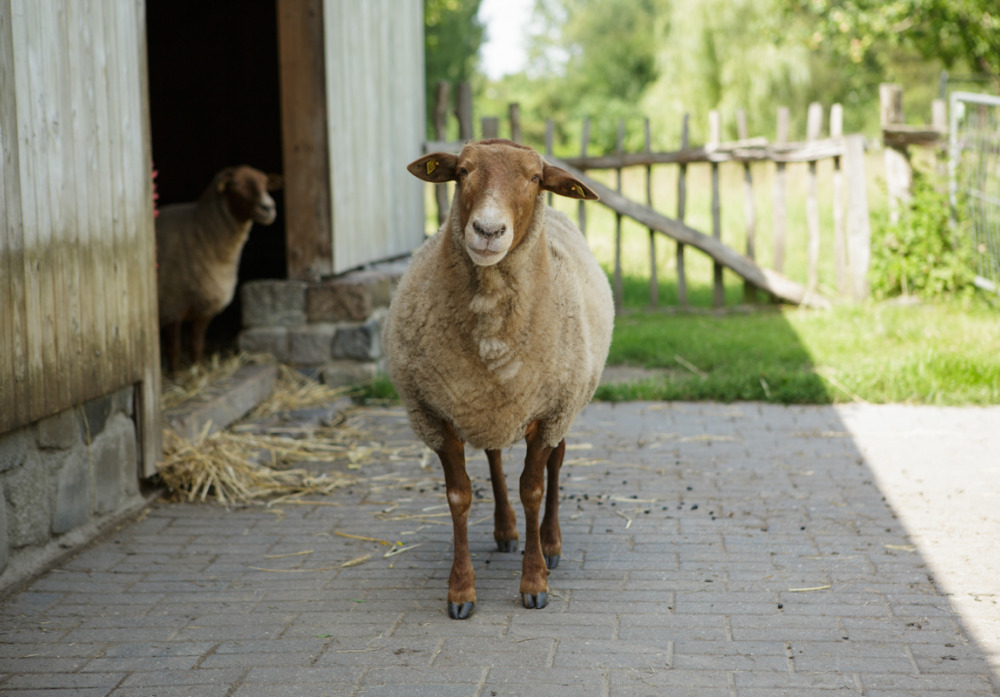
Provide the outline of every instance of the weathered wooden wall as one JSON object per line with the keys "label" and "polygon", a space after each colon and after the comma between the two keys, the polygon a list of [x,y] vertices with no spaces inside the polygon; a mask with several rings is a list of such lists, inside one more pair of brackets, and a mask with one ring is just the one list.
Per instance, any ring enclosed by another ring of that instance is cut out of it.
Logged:
{"label": "weathered wooden wall", "polygon": [[0,433],[37,420],[131,384],[140,384],[138,411],[147,473],[158,455],[159,366],[145,37],[145,0],[0,0],[0,323]]}
{"label": "weathered wooden wall", "polygon": [[333,256],[333,272],[341,272],[369,262],[411,252],[423,239],[424,210],[422,188],[405,169],[405,164],[421,155],[425,134],[422,0],[324,0],[325,41]]}

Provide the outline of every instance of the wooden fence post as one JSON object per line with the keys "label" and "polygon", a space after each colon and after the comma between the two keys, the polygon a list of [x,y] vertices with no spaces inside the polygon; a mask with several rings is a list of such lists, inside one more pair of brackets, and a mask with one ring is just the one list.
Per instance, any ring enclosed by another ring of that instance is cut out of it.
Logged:
{"label": "wooden fence post", "polygon": [[864,135],[850,135],[845,138],[844,168],[848,187],[849,203],[847,220],[848,232],[848,255],[851,277],[851,287],[853,299],[859,301],[866,299],[869,291],[868,272],[871,254],[871,240],[865,171]]}
{"label": "wooden fence post", "polygon": [[[744,176],[744,206],[746,241],[746,254],[749,259],[755,260],[755,235],[756,219],[751,166],[749,161],[744,160],[743,164]],[[743,140],[749,139],[746,112],[743,108],[737,111],[737,123],[738,139]],[[750,281],[744,281],[744,303],[752,304],[757,301],[756,287]]]}
{"label": "wooden fence post", "polygon": [[[884,149],[885,171],[889,205],[889,221],[894,224],[899,221],[902,207],[912,198],[912,172],[906,145],[891,145],[887,143]],[[887,127],[904,123],[902,85],[883,83],[879,87],[881,123],[883,130]]]}
{"label": "wooden fence post", "polygon": [[[711,171],[711,178],[712,200],[711,204],[712,224],[712,236],[716,239],[721,241],[721,211],[719,173],[719,163],[714,161],[710,163]],[[723,279],[723,265],[714,260],[713,265],[713,307],[720,308],[725,305],[725,295]],[[721,142],[721,120],[718,110],[711,110],[709,114],[709,142],[705,147],[710,150]]]}
{"label": "wooden fence post", "polygon": [[[587,155],[587,150],[589,139],[591,122],[589,117],[585,117],[583,124],[581,142],[581,152],[580,157],[584,159]],[[578,204],[578,225],[582,233],[586,236],[586,209],[582,199]]]}
{"label": "wooden fence post", "polygon": [[[819,281],[818,271],[820,248],[820,226],[817,173],[817,163],[814,159],[808,163],[806,208],[807,218],[808,246],[808,260],[807,291],[813,293],[817,292]],[[822,106],[815,102],[809,105],[807,119],[807,141],[815,141],[819,139],[822,128]]]}
{"label": "wooden fence post", "polygon": [[[648,227],[649,242],[650,268],[649,302],[651,307],[655,308],[659,305],[656,242],[656,231]],[[653,209],[652,180],[652,165],[646,165],[646,205]],[[650,120],[647,116],[644,121],[644,144],[646,153],[652,153]]]}
{"label": "wooden fence post", "polygon": [[[440,142],[444,142],[446,138],[447,117],[450,94],[450,84],[446,81],[439,81],[436,88],[434,112],[433,116],[434,120],[435,138]],[[437,218],[439,226],[443,224],[447,216],[448,205],[448,186],[445,182],[434,186],[437,209]]]}
{"label": "wooden fence post", "polygon": [[[787,186],[787,178],[786,163],[778,162],[776,166],[774,189],[773,220],[774,232],[774,250],[773,267],[776,272],[783,273],[787,222],[786,214]],[[789,135],[789,128],[790,116],[788,107],[779,107],[777,114],[777,126],[775,143],[779,144],[787,142]]]}
{"label": "wooden fence post", "polygon": [[[622,251],[622,225],[623,217],[620,212],[615,212],[615,253],[613,286],[616,314],[621,314],[624,302],[623,292],[622,265],[621,261]],[[624,148],[624,132],[625,126],[624,119],[619,119],[616,143],[616,154],[622,155]],[[622,167],[617,167],[616,172],[616,192],[622,194]]]}
{"label": "wooden fence post", "polygon": [[[844,206],[843,175],[841,167],[841,157],[837,156],[833,158],[833,171],[832,175],[834,254],[836,283],[838,292],[842,296],[848,294],[844,219],[845,215]],[[843,109],[841,104],[835,104],[831,107],[830,116],[830,138],[840,140],[843,136]]]}
{"label": "wooden fence post", "polygon": [[520,114],[520,107],[519,103],[511,103],[509,106],[509,115],[511,130],[511,140],[516,143],[521,143],[522,139],[521,121]]}
{"label": "wooden fence post", "polygon": [[[681,308],[689,308],[686,279],[684,244],[677,241],[676,248],[676,260],[678,303]],[[679,167],[677,186],[677,218],[680,223],[684,224],[686,208],[686,182],[687,164],[683,161]],[[687,151],[689,147],[689,114],[685,113],[682,120],[681,151]]]}
{"label": "wooden fence post", "polygon": [[472,91],[470,83],[466,82],[459,82],[457,90],[457,95],[456,114],[459,124],[459,141],[463,143],[473,138],[473,112]]}
{"label": "wooden fence post", "polygon": [[499,117],[482,117],[481,122],[481,133],[483,139],[495,139],[499,137]]}

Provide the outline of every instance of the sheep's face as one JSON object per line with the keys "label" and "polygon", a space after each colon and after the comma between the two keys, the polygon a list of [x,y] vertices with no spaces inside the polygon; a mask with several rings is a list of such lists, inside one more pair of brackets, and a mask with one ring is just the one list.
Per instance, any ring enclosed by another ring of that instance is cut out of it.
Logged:
{"label": "sheep's face", "polygon": [[541,191],[547,190],[574,198],[596,200],[596,194],[564,170],[547,164],[535,150],[508,141],[490,140],[465,145],[458,156],[441,153],[426,156],[410,164],[408,170],[419,178],[433,182],[456,181],[456,194],[453,206],[457,206],[466,249],[473,263],[480,266],[490,266],[498,263],[525,238],[531,224]]}
{"label": "sheep's face", "polygon": [[268,225],[274,222],[276,215],[276,208],[274,200],[268,192],[280,188],[282,179],[277,175],[268,175],[251,167],[242,165],[223,170],[217,177],[217,191],[224,196],[230,212],[238,222],[252,221],[262,225]]}

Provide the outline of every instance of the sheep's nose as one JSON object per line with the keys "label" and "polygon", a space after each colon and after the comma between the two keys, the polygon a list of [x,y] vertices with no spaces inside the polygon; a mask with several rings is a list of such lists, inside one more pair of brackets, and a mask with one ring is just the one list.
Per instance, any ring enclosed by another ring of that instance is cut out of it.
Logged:
{"label": "sheep's nose", "polygon": [[473,228],[477,234],[487,238],[492,238],[502,236],[506,230],[506,225],[502,224],[492,227],[487,227],[483,225],[478,221],[473,221]]}

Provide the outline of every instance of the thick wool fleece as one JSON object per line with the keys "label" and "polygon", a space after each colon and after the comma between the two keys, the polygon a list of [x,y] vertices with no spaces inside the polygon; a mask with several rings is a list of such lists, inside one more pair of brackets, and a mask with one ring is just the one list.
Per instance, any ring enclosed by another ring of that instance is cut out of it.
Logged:
{"label": "thick wool fleece", "polygon": [[539,421],[545,444],[554,447],[564,438],[576,416],[592,398],[607,358],[614,318],[614,306],[607,279],[591,253],[582,234],[565,215],[547,207],[539,195],[527,236],[495,266],[478,267],[468,258],[456,204],[439,232],[417,251],[393,298],[385,335],[385,348],[390,376],[407,409],[412,429],[431,449],[440,450],[448,423],[462,440],[479,449],[502,449],[523,438],[530,422]]}
{"label": "thick wool fleece", "polygon": [[178,322],[212,317],[222,311],[232,300],[237,282],[239,260],[253,221],[238,222],[231,213],[224,197],[217,192],[220,172],[197,202],[175,204],[163,207],[156,220],[156,236],[158,267],[159,320],[161,326]]}

